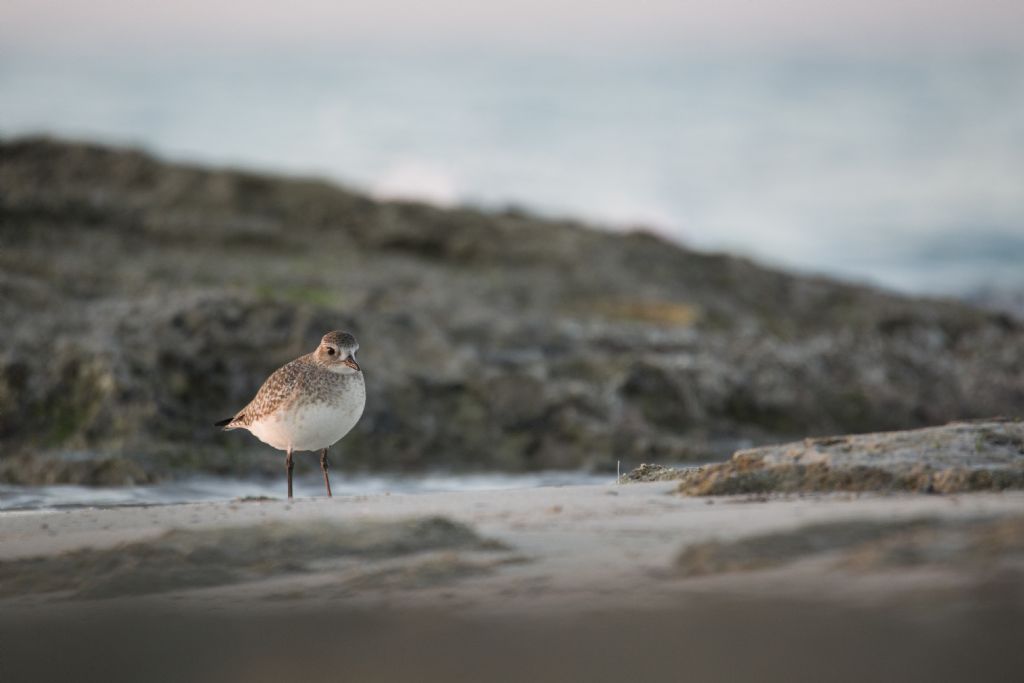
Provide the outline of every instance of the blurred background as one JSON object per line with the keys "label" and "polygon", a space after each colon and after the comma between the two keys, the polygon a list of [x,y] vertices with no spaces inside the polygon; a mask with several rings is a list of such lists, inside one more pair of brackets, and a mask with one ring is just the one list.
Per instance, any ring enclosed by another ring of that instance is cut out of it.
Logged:
{"label": "blurred background", "polygon": [[242,406],[273,367],[309,350],[326,329],[351,327],[360,337],[372,391],[365,420],[340,448],[342,465],[363,472],[566,472],[593,477],[648,460],[691,462],[724,458],[737,447],[812,434],[918,426],[960,417],[1021,411],[1020,317],[1024,307],[1024,5],[1003,0],[690,2],[432,3],[295,1],[147,3],[7,0],[0,25],[0,108],[4,321],[0,474],[10,496],[33,496],[17,485],[180,481],[182,473],[242,474],[279,469],[277,459],[245,436],[221,437],[207,425]]}
{"label": "blurred background", "polygon": [[320,1],[248,3],[244,12],[228,1],[174,3],[19,2],[6,2],[0,88],[4,135],[41,132],[144,146],[172,158],[324,176],[381,196],[420,199],[438,204],[521,205],[548,215],[566,215],[613,227],[644,225],[685,244],[746,254],[774,264],[871,282],[906,291],[958,295],[1024,286],[1024,67],[1019,34],[1024,8],[1003,0],[920,2],[704,2],[592,3],[495,2],[474,9],[449,1],[422,6],[397,0],[374,4]]}

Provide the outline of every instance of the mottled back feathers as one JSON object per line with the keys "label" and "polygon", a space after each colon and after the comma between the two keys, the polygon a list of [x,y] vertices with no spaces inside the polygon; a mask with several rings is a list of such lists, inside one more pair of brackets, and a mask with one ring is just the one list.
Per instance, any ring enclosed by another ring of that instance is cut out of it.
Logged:
{"label": "mottled back feathers", "polygon": [[346,384],[355,380],[355,375],[340,375],[329,370],[314,360],[311,353],[290,362],[277,370],[266,380],[250,403],[230,420],[223,424],[225,429],[232,429],[249,426],[275,412],[298,403],[333,403],[338,399]]}

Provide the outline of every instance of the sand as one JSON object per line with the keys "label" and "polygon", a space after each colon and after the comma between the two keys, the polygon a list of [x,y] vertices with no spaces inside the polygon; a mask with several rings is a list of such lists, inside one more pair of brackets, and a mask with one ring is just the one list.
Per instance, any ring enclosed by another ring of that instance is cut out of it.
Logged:
{"label": "sand", "polygon": [[[460,680],[453,662],[502,663],[485,679],[520,680],[518,665],[534,666],[532,680],[559,680],[585,674],[588,680],[620,680],[625,673],[643,671],[647,680],[673,680],[683,670],[710,680],[745,675],[811,676],[835,665],[877,677],[903,670],[902,679],[958,680],[980,670],[996,681],[1024,663],[1021,647],[1000,647],[1024,634],[1024,493],[689,497],[676,494],[677,481],[505,491],[215,502],[183,505],[0,513],[0,635],[13,645],[0,660],[9,673],[43,681],[79,657],[94,664],[97,678],[108,677],[114,664],[158,681],[154,666],[171,680],[270,680],[287,669],[292,646],[305,652],[306,680],[338,680],[330,667],[357,657],[360,680],[407,680],[414,661],[421,680]],[[111,641],[139,648],[171,636],[187,640],[184,659],[166,651],[122,660],[95,657]],[[39,636],[74,642],[67,661],[51,661],[40,655]],[[869,647],[888,647],[885,660],[864,661],[856,652]],[[703,643],[700,653],[686,652],[684,637]],[[514,668],[507,658],[522,647]],[[623,654],[606,662],[608,650]],[[255,655],[267,662],[252,668]]]}

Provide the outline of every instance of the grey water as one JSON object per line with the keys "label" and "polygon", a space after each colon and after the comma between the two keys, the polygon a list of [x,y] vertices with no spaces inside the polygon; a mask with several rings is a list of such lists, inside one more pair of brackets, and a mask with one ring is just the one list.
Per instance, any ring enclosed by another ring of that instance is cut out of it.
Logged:
{"label": "grey water", "polygon": [[417,198],[443,205],[470,203],[488,207],[521,206],[550,215],[579,217],[616,229],[644,225],[692,247],[740,252],[785,267],[865,281],[910,292],[959,295],[984,290],[1024,290],[1024,54],[962,54],[843,55],[826,53],[700,54],[696,52],[589,55],[377,52],[339,49],[306,54],[226,54],[98,56],[0,52],[0,136],[46,133],[142,145],[170,158],[323,176],[364,189],[379,197]]}
{"label": "grey water", "polygon": [[[284,499],[285,479],[196,476],[151,485],[115,487],[92,487],[72,485],[22,486],[0,484],[0,511],[31,510],[51,510],[86,507],[101,507],[174,504],[262,497]],[[608,484],[615,481],[614,474],[597,474],[579,471],[549,471],[523,474],[488,473],[484,474],[456,474],[432,473],[417,475],[368,475],[345,476],[338,472],[332,478],[332,491],[336,497],[392,493],[411,494],[446,492],[504,490],[559,486]],[[323,496],[323,484],[320,474],[295,478],[295,491],[298,496]]]}

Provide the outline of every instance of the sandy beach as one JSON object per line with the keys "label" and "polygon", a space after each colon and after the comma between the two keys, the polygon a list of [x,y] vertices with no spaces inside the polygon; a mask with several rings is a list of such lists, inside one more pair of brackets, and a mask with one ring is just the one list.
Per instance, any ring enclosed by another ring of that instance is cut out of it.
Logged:
{"label": "sandy beach", "polygon": [[[619,680],[627,672],[646,671],[648,680],[674,680],[680,664],[711,679],[765,672],[810,677],[840,656],[847,671],[893,680],[958,680],[980,666],[991,680],[1006,680],[1024,661],[1019,645],[1024,621],[1024,493],[688,497],[677,494],[675,481],[503,491],[232,501],[183,505],[14,512],[0,514],[0,632],[8,644],[2,664],[18,680],[44,680],[49,665],[38,637],[60,644],[63,655],[92,663],[82,669],[100,678],[156,663],[139,653],[172,633],[178,648],[151,650],[167,680],[275,680],[275,672],[287,672],[296,647],[306,679],[337,680],[337,671],[361,672],[354,680],[401,680],[415,663],[421,680],[473,680],[471,662],[489,662],[489,680],[522,680],[522,666],[535,668],[541,681],[585,673],[588,680]],[[865,658],[864,648],[887,648],[884,660]],[[557,635],[559,652],[545,648],[545,638]],[[702,644],[698,652],[686,648],[688,639]],[[956,658],[941,648],[956,642]],[[609,663],[606,647],[622,654]]]}

